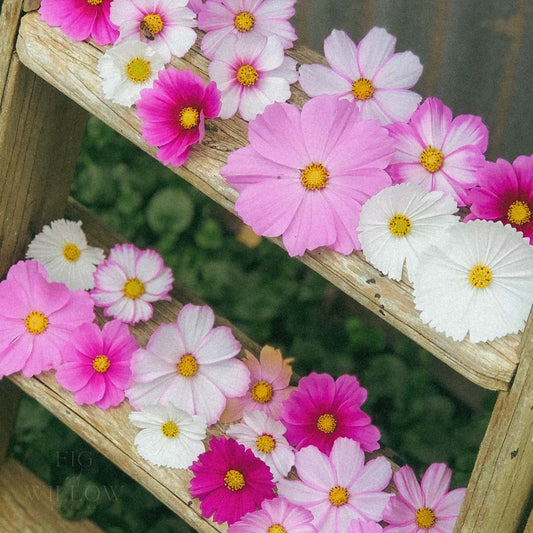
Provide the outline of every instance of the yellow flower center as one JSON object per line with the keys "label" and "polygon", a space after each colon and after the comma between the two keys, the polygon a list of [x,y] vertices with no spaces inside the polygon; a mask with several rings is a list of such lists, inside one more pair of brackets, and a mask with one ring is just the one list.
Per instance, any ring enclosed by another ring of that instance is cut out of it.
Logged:
{"label": "yellow flower center", "polygon": [[256,402],[261,403],[266,403],[272,400],[273,394],[273,389],[271,384],[265,381],[258,381],[252,386],[251,393],[252,397]]}
{"label": "yellow flower center", "polygon": [[42,313],[38,311],[32,311],[26,316],[25,321],[26,330],[30,333],[36,335],[43,333],[46,329],[48,325],[48,320],[47,316]]}
{"label": "yellow flower center", "polygon": [[469,274],[469,280],[472,286],[476,288],[484,288],[488,286],[492,281],[493,276],[491,271],[488,266],[478,264],[472,268]]}
{"label": "yellow flower center", "polygon": [[172,439],[176,438],[177,437],[179,433],[179,429],[177,425],[172,421],[168,421],[161,425],[161,431],[165,437]]}
{"label": "yellow flower center", "polygon": [[410,219],[406,216],[401,214],[395,214],[389,221],[389,227],[390,231],[394,236],[399,237],[404,237],[409,234],[412,228],[412,223]]}
{"label": "yellow flower center", "polygon": [[80,256],[81,252],[77,245],[76,245],[72,243],[66,243],[63,249],[63,256],[66,260],[70,262],[74,262],[78,260]]}
{"label": "yellow flower center", "polygon": [[87,0],[87,1],[90,5],[95,6],[102,4],[103,0]]}
{"label": "yellow flower center", "polygon": [[429,529],[434,526],[436,522],[436,518],[434,513],[431,509],[424,507],[416,511],[416,523],[419,528],[425,529]]}
{"label": "yellow flower center", "polygon": [[323,414],[318,418],[317,423],[317,429],[324,433],[329,434],[333,433],[335,431],[337,423],[335,417],[330,414]]}
{"label": "yellow flower center", "polygon": [[131,278],[126,281],[123,288],[123,292],[126,297],[134,300],[138,298],[143,295],[145,291],[143,283],[139,280],[135,278]]}
{"label": "yellow flower center", "polygon": [[240,32],[247,32],[251,30],[255,24],[255,20],[254,16],[250,13],[245,11],[242,11],[235,16],[234,23],[235,28]]}
{"label": "yellow flower center", "polygon": [[267,453],[271,453],[275,449],[276,443],[273,437],[267,434],[263,434],[257,438],[256,443],[257,448],[260,452]]}
{"label": "yellow flower center", "polygon": [[146,81],[150,77],[151,71],[150,63],[146,60],[142,58],[137,57],[129,61],[126,66],[126,73],[130,80],[136,83],[141,83]]}
{"label": "yellow flower center", "polygon": [[305,188],[309,190],[319,190],[325,187],[328,180],[329,174],[326,168],[323,164],[314,162],[301,171],[301,181]]}
{"label": "yellow flower center", "polygon": [[224,477],[224,481],[225,485],[229,490],[233,491],[237,491],[243,489],[246,485],[244,477],[240,471],[234,470],[229,470]]}
{"label": "yellow flower center", "polygon": [[278,524],[273,524],[275,525],[270,526],[266,533],[287,533],[286,529],[282,526]]}
{"label": "yellow flower center", "polygon": [[100,355],[96,357],[95,357],[92,365],[94,370],[99,373],[106,373],[110,367],[111,363],[108,357],[104,355]]}
{"label": "yellow flower center", "polygon": [[184,129],[188,130],[193,128],[197,126],[199,122],[199,113],[197,109],[190,107],[186,107],[181,110],[179,114],[179,120],[180,124]]}
{"label": "yellow flower center", "polygon": [[258,73],[254,67],[250,65],[242,65],[237,72],[237,81],[242,85],[248,87],[253,86],[256,82],[258,78]]}
{"label": "yellow flower center", "polygon": [[330,490],[329,495],[329,500],[332,505],[339,507],[347,503],[349,498],[349,493],[344,487],[336,486]]}
{"label": "yellow flower center", "polygon": [[193,376],[197,373],[198,369],[198,365],[197,361],[193,355],[189,354],[184,354],[181,358],[177,366],[178,373],[182,376],[187,378]]}
{"label": "yellow flower center", "polygon": [[433,173],[439,170],[443,164],[444,156],[440,150],[429,145],[420,155],[419,161],[428,171]]}
{"label": "yellow flower center", "polygon": [[352,93],[356,99],[363,100],[369,99],[373,96],[374,92],[374,87],[371,81],[365,78],[361,78],[353,82],[352,87]]}
{"label": "yellow flower center", "polygon": [[510,223],[521,226],[525,224],[530,221],[531,215],[531,210],[528,204],[523,201],[517,200],[510,205],[507,213],[507,217]]}
{"label": "yellow flower center", "polygon": [[149,14],[144,17],[143,21],[148,30],[152,35],[156,35],[162,30],[163,26],[163,20],[159,14]]}

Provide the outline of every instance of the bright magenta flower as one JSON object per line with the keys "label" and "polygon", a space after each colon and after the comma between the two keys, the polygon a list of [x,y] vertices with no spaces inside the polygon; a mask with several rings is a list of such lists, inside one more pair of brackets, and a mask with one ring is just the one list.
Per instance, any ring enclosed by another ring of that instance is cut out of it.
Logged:
{"label": "bright magenta flower", "polygon": [[452,472],[444,463],[434,463],[428,468],[423,477],[420,486],[413,471],[409,466],[404,466],[394,474],[394,482],[399,493],[392,497],[385,510],[383,519],[390,524],[384,529],[385,533],[418,533],[422,531],[430,533],[453,533],[455,524],[467,489],[460,488],[449,492]]}
{"label": "bright magenta flower", "polygon": [[413,114],[408,124],[398,122],[387,126],[396,143],[396,152],[388,170],[396,184],[407,181],[416,183],[428,191],[441,190],[451,195],[460,207],[466,205],[467,190],[478,184],[478,172],[485,163],[484,153],[488,143],[488,130],[479,117],[471,115],[460,115],[452,120],[452,111],[436,98],[428,98]]}
{"label": "bright magenta flower", "polygon": [[330,452],[336,439],[340,437],[347,437],[360,443],[363,450],[367,452],[372,452],[379,448],[380,431],[371,423],[371,417],[362,411],[360,407],[367,399],[367,390],[359,385],[357,377],[348,375],[341,376],[335,381],[329,374],[317,374],[313,372],[300,380],[298,387],[282,405],[280,421],[287,427],[286,437],[288,441],[298,449],[308,446],[313,445],[326,454]]}
{"label": "bright magenta flower", "polygon": [[259,508],[265,499],[270,499],[274,497],[274,485],[271,472],[264,462],[259,459],[242,445],[223,436],[219,438],[213,437],[209,444],[210,450],[200,455],[198,459],[190,468],[194,475],[189,489],[192,496],[200,499],[202,515],[206,517],[213,516],[213,520],[219,523],[227,522],[231,524],[239,520],[242,516]]}
{"label": "bright magenta flower", "polygon": [[131,377],[130,363],[133,352],[139,348],[135,339],[130,333],[127,326],[118,320],[114,320],[105,324],[102,330],[95,324],[84,324],[73,332],[69,341],[61,350],[63,357],[63,364],[57,369],[56,376],[57,381],[68,390],[75,393],[74,398],[79,405],[94,403],[103,410],[118,405],[124,400],[126,388],[130,385]]}
{"label": "bright magenta flower", "polygon": [[51,26],[59,26],[68,37],[74,40],[81,41],[91,37],[99,45],[113,44],[119,35],[118,28],[110,21],[110,10],[111,0],[42,0],[39,12],[43,20]]}
{"label": "bright magenta flower", "polygon": [[219,91],[214,82],[210,82],[206,87],[201,77],[194,74],[191,70],[179,71],[172,66],[160,73],[152,88],[142,90],[140,99],[136,102],[137,110],[137,116],[142,120],[141,129],[143,133],[142,137],[149,145],[161,147],[156,155],[161,162],[175,166],[180,166],[187,160],[192,145],[203,140],[205,134],[204,119],[218,116],[221,104]]}
{"label": "bright magenta flower", "polygon": [[464,221],[478,219],[491,220],[495,221],[500,220],[505,224],[509,224],[529,238],[531,244],[533,244],[533,156],[519,156],[512,164],[503,159],[499,159],[494,163],[488,161],[478,174],[479,180],[479,187],[471,190],[467,200],[472,203],[471,208],[471,214],[466,217]]}
{"label": "bright magenta flower", "polygon": [[70,338],[74,329],[82,324],[94,321],[93,302],[86,291],[70,291],[64,283],[48,282],[48,275],[45,267],[36,261],[20,261],[10,268],[6,280],[0,282],[0,378],[21,371],[27,378],[58,366],[62,360],[60,350]]}

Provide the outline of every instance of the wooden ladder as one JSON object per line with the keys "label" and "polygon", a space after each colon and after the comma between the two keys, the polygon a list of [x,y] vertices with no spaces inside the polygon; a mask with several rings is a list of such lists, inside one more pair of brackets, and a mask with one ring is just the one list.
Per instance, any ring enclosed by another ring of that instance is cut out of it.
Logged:
{"label": "wooden ladder", "polygon": [[[108,249],[121,239],[92,213],[68,198],[71,181],[89,113],[94,115],[155,158],[156,150],[141,141],[139,121],[133,111],[104,100],[96,65],[104,49],[92,43],[70,41],[59,29],[50,27],[33,11],[33,0],[4,0],[0,20],[0,279],[12,264],[23,257],[28,243],[42,225],[66,214],[69,218],[81,219],[90,243]],[[323,249],[305,255],[301,261],[471,381],[487,389],[500,392],[469,483],[466,499],[456,527],[456,532],[485,533],[517,533],[527,529],[533,532],[533,520],[530,516],[533,493],[533,379],[533,312],[529,318],[525,332],[488,343],[455,342],[422,323],[414,308],[411,285],[403,282],[394,282],[381,275],[358,252],[346,257]],[[188,494],[189,472],[156,467],[139,458],[133,443],[136,430],[127,420],[131,407],[127,403],[104,412],[93,406],[80,407],[56,382],[50,371],[31,379],[15,375],[10,379],[145,487],[201,533],[228,530],[201,517],[198,504]],[[201,147],[194,147],[187,163],[178,169],[170,169],[233,213],[237,193],[218,175],[230,152],[247,144],[247,124],[238,117],[226,121],[213,120],[206,123],[206,137]],[[198,300],[179,287],[172,302],[157,304],[152,321],[135,328],[134,333],[142,346],[160,322],[173,321],[183,302]],[[10,391],[0,408],[8,414],[0,416],[0,459],[5,450],[18,399],[17,393]],[[191,69],[207,80],[207,62],[196,45],[183,59],[173,59],[172,64],[179,69]],[[289,53],[301,63],[315,63],[321,61],[320,55],[303,48],[297,48]],[[245,346],[257,355],[259,347],[234,328],[234,333]],[[295,87],[290,102],[301,105],[307,97]],[[219,324],[227,322],[218,317]]]}

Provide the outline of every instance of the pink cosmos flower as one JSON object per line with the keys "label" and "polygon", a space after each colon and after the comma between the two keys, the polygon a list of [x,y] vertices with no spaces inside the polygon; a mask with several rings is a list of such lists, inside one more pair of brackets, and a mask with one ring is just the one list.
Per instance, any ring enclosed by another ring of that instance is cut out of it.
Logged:
{"label": "pink cosmos flower", "polygon": [[255,533],[318,533],[314,525],[312,524],[313,516],[310,511],[302,507],[294,505],[284,498],[278,498],[263,501],[261,509],[246,515],[240,520],[229,527],[228,533],[249,533],[253,531]]}
{"label": "pink cosmos flower", "polygon": [[380,431],[371,423],[371,417],[362,411],[360,407],[367,399],[367,390],[360,386],[356,376],[344,375],[339,377],[336,381],[328,374],[317,374],[313,372],[300,380],[298,387],[282,405],[280,421],[287,427],[286,437],[288,441],[298,449],[312,444],[325,453],[329,453],[338,437],[347,437],[359,442],[364,451],[371,452],[379,448]]}
{"label": "pink cosmos flower", "polygon": [[244,396],[228,399],[226,408],[221,417],[221,422],[230,423],[241,419],[245,412],[258,410],[266,413],[270,418],[278,419],[283,401],[287,399],[295,387],[289,385],[292,372],[291,359],[283,359],[281,351],[267,345],[263,347],[260,353],[259,360],[252,354],[244,349],[245,356],[243,362],[250,372],[250,385]]}
{"label": "pink cosmos flower", "polygon": [[20,261],[11,267],[5,280],[0,283],[0,378],[21,371],[27,378],[50,369],[57,368],[61,361],[61,348],[69,339],[73,330],[82,324],[94,321],[93,302],[85,290],[70,291],[64,283],[48,282],[48,275],[44,266],[36,261]]}
{"label": "pink cosmos flower", "polygon": [[466,217],[465,221],[477,219],[491,220],[495,221],[500,220],[505,224],[509,224],[519,231],[533,243],[533,156],[520,156],[511,164],[503,159],[498,159],[495,163],[486,162],[484,167],[478,172],[479,187],[471,190],[468,196],[468,201],[472,203],[471,208],[471,214]]}
{"label": "pink cosmos flower", "polygon": [[119,35],[118,28],[110,21],[110,10],[111,0],[42,0],[39,12],[43,20],[51,26],[59,26],[68,37],[74,40],[81,41],[91,37],[99,45],[113,44]]}
{"label": "pink cosmos flower", "polygon": [[180,58],[188,52],[196,40],[196,20],[195,13],[187,7],[187,0],[113,0],[110,14],[112,22],[119,27],[120,32],[119,43],[129,40],[143,41],[153,47],[166,63],[170,62],[172,54]]}
{"label": "pink cosmos flower", "polygon": [[364,453],[358,443],[348,438],[339,438],[335,442],[329,456],[321,452],[314,446],[308,446],[296,453],[296,468],[299,479],[295,481],[281,480],[278,484],[278,494],[297,505],[302,505],[314,514],[314,524],[318,531],[332,533],[346,533],[351,522],[355,519],[367,521],[381,521],[383,512],[391,495],[383,492],[389,483],[392,473],[391,465],[385,457],[379,457],[366,463]]}
{"label": "pink cosmos flower", "polygon": [[412,469],[408,466],[404,466],[394,474],[394,482],[398,490],[398,494],[392,497],[385,510],[383,519],[390,524],[384,529],[385,533],[418,533],[422,531],[430,533],[453,533],[455,524],[467,489],[455,489],[449,493],[452,471],[443,463],[434,463],[428,468],[424,475],[420,486]]}
{"label": "pink cosmos flower", "polygon": [[348,533],[383,533],[383,528],[376,522],[372,521],[368,521],[352,520],[349,526]]}
{"label": "pink cosmos flower", "polygon": [[135,338],[130,334],[127,326],[118,320],[113,320],[105,324],[102,330],[95,324],[84,324],[73,332],[69,341],[62,349],[63,363],[57,370],[56,379],[66,389],[75,393],[74,399],[79,405],[96,403],[99,408],[104,409],[118,405],[124,400],[126,388],[130,385],[131,377],[130,363],[132,354],[138,347]]}
{"label": "pink cosmos flower", "polygon": [[230,328],[224,326],[213,328],[215,316],[210,307],[187,304],[179,312],[176,323],[161,324],[151,337],[145,349],[139,349],[133,356],[131,366],[134,384],[126,393],[135,409],[149,405],[171,403],[190,414],[197,414],[205,417],[208,425],[215,423],[219,418],[226,405],[226,399],[243,395],[248,388],[249,382],[249,371],[243,363],[235,357],[240,353],[241,345],[234,337]]}
{"label": "pink cosmos flower", "polygon": [[293,59],[285,56],[281,41],[276,37],[272,36],[267,38],[257,35],[252,35],[247,39],[238,40],[236,36],[230,35],[222,43],[215,54],[214,60],[209,64],[209,74],[211,78],[222,92],[222,106],[219,118],[226,119],[234,115],[238,109],[243,119],[248,121],[253,119],[264,111],[265,107],[275,102],[283,102],[289,99],[291,95],[290,84],[296,82],[298,75],[296,71],[297,62]]}
{"label": "pink cosmos flower", "polygon": [[408,124],[398,122],[387,127],[396,143],[396,152],[388,170],[396,184],[407,181],[416,183],[429,191],[441,190],[451,195],[460,207],[466,205],[467,189],[474,187],[478,181],[478,172],[485,163],[484,155],[488,142],[488,130],[479,117],[471,115],[460,115],[452,120],[452,111],[436,98],[428,98],[413,114]]}
{"label": "pink cosmos flower", "polygon": [[142,90],[140,99],[136,102],[137,110],[137,116],[142,120],[141,129],[143,133],[142,137],[150,146],[160,146],[157,156],[161,162],[175,166],[180,166],[188,159],[192,143],[201,143],[205,135],[204,118],[213,118],[217,116],[220,110],[220,93],[214,82],[210,82],[206,87],[201,77],[194,74],[191,70],[179,71],[172,66],[160,73],[152,88]]}
{"label": "pink cosmos flower", "polygon": [[316,96],[322,94],[334,94],[355,102],[362,113],[365,119],[375,118],[386,124],[398,121],[407,122],[421,100],[421,96],[409,89],[415,85],[422,73],[423,68],[418,57],[411,52],[394,53],[396,38],[382,28],[373,27],[357,46],[344,31],[335,30],[324,40],[324,54],[330,66],[315,64],[301,66],[299,70],[299,82],[305,92],[310,96]]}
{"label": "pink cosmos flower", "polygon": [[290,104],[275,103],[266,108],[263,114],[249,124],[249,145],[230,154],[227,165],[221,169],[221,175],[241,193],[235,205],[237,212],[256,234],[271,237],[282,235],[284,244],[290,256],[300,255],[321,246],[328,246],[341,253],[348,254],[360,247],[356,229],[362,204],[370,197],[391,184],[390,176],[384,170],[392,158],[394,146],[385,129],[376,121],[362,120],[359,110],[349,102],[330,95],[322,95],[309,100],[301,110]]}
{"label": "pink cosmos flower", "polygon": [[295,14],[294,5],[297,0],[277,0],[273,2],[269,0],[207,0],[198,16],[198,28],[207,32],[202,41],[202,50],[208,59],[213,59],[217,50],[229,35],[234,35],[240,39],[245,39],[252,35],[260,35],[264,37],[275,36],[279,38],[284,49],[291,48],[297,38],[296,33],[289,20]]}
{"label": "pink cosmos flower", "polygon": [[209,444],[210,450],[200,455],[198,459],[190,468],[194,475],[189,490],[192,496],[201,499],[200,507],[204,518],[213,516],[213,520],[219,523],[227,522],[231,524],[237,521],[245,514],[256,510],[265,499],[270,499],[274,497],[274,486],[271,473],[267,466],[250,451],[235,441],[223,436],[219,438],[213,437]]}
{"label": "pink cosmos flower", "polygon": [[188,0],[188,7],[197,14],[202,10],[204,6],[205,0]]}
{"label": "pink cosmos flower", "polygon": [[173,279],[172,271],[164,265],[163,259],[158,253],[150,249],[142,251],[131,244],[117,244],[110,252],[106,261],[98,266],[94,273],[95,289],[90,293],[96,305],[104,308],[104,315],[113,317],[131,324],[149,320],[153,314],[152,303],[159,300],[172,300],[168,294],[172,287]]}

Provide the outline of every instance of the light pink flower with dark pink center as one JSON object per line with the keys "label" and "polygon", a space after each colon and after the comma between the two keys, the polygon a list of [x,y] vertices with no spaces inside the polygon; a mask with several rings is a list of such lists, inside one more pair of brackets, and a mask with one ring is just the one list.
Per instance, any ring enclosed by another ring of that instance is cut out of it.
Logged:
{"label": "light pink flower with dark pink center", "polygon": [[74,393],[74,399],[79,405],[86,404],[95,404],[103,410],[118,405],[124,400],[126,388],[130,385],[131,379],[130,363],[133,352],[139,348],[134,337],[130,334],[127,326],[118,320],[114,320],[105,324],[102,330],[95,324],[84,324],[74,331],[69,341],[62,349],[63,363],[56,371],[56,378],[59,383],[68,390]]}

